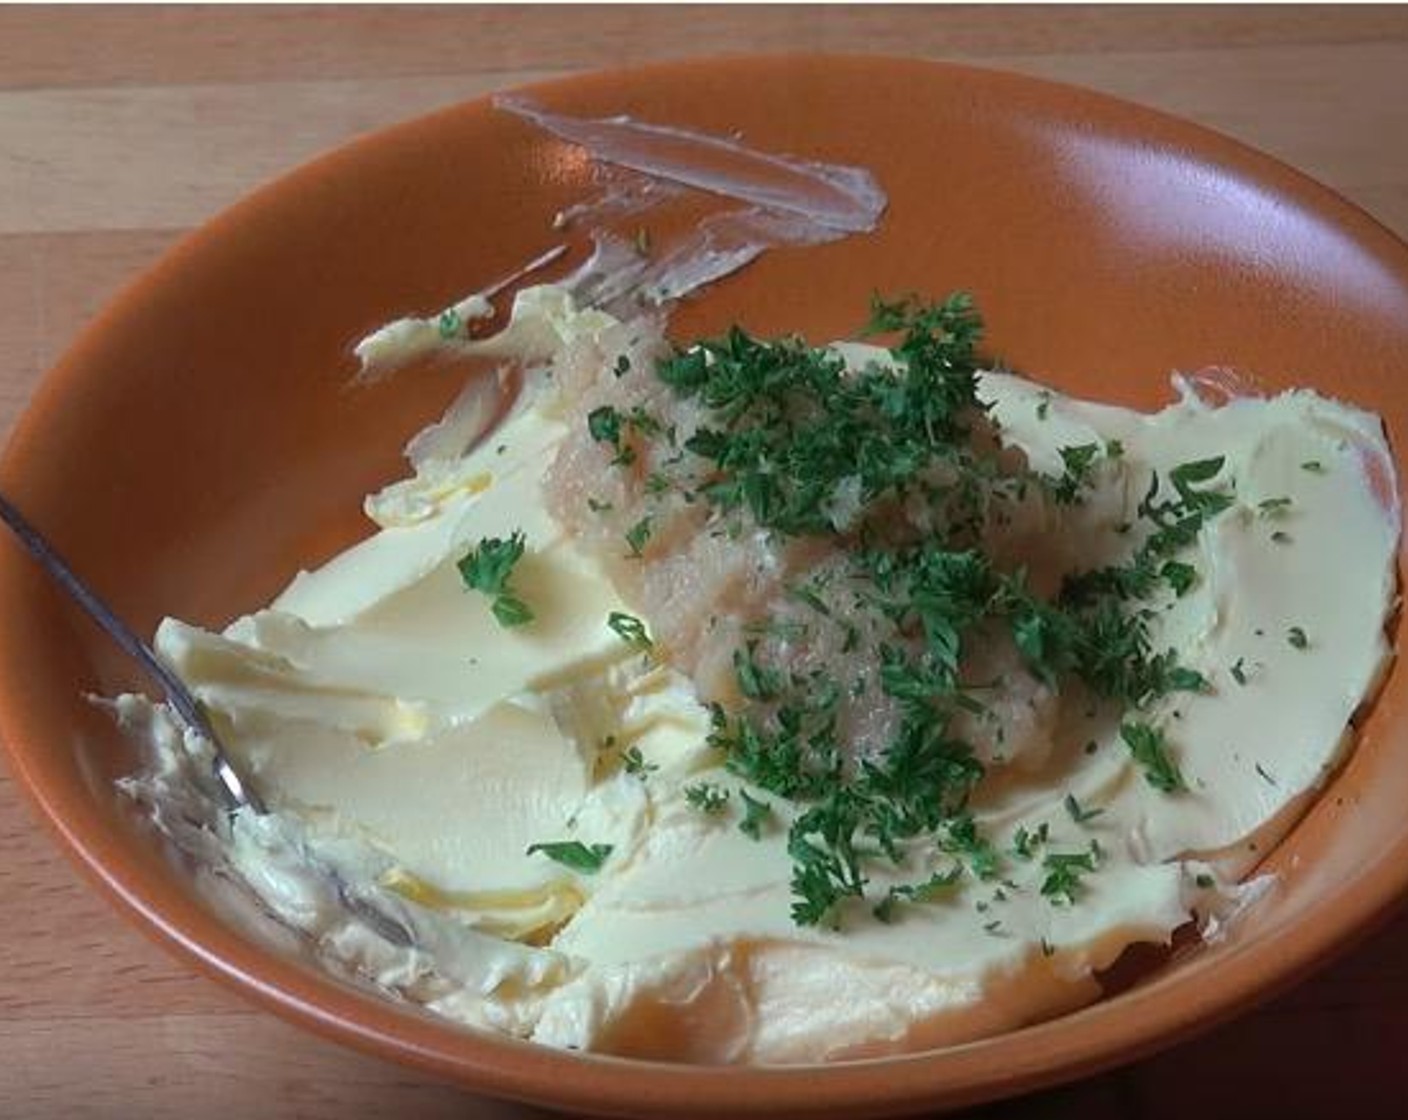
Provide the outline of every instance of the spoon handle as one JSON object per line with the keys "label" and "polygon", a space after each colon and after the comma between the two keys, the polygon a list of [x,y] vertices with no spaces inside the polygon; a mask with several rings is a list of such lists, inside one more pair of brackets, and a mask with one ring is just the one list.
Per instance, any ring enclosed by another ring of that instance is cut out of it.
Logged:
{"label": "spoon handle", "polygon": [[213,770],[223,796],[231,810],[248,807],[261,814],[265,812],[264,804],[233,763],[214,732],[202,706],[180,679],[74,572],[48,542],[4,495],[0,493],[0,517],[44,569],[94,620],[99,626],[161,686],[166,698],[188,728],[209,742],[214,755]]}

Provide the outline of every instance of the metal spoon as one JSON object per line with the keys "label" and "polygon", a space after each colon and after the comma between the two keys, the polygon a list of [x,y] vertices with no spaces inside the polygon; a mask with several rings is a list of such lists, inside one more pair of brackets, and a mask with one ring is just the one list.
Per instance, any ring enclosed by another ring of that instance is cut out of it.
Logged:
{"label": "metal spoon", "polygon": [[209,743],[213,753],[213,772],[222,796],[231,811],[248,808],[261,815],[267,811],[266,806],[229,756],[210,724],[203,707],[174,672],[159,660],[152,649],[127,626],[72,570],[53,548],[4,495],[0,493],[0,517],[52,578],[93,618],[96,623],[160,685],[168,702],[187,727]]}
{"label": "metal spoon", "polygon": [[[227,808],[232,812],[247,808],[262,816],[269,810],[223,746],[208,719],[201,703],[170,668],[79,578],[53,548],[4,495],[0,493],[0,517],[48,574],[92,617],[97,624],[159,684],[168,702],[187,728],[209,743],[213,756],[213,775]],[[403,922],[352,893],[343,879],[332,869],[324,868],[344,907],[363,920],[385,939],[404,948],[415,944],[412,935]]]}

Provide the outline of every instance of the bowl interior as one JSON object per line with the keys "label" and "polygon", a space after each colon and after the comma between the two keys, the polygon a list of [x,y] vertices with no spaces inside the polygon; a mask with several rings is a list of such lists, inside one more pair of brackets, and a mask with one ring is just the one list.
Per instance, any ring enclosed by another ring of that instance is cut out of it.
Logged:
{"label": "bowl interior", "polygon": [[[676,311],[671,332],[682,338],[740,322],[759,332],[799,331],[819,341],[854,329],[872,293],[973,291],[988,323],[988,352],[1028,375],[1080,394],[1148,407],[1169,399],[1169,372],[1226,365],[1272,389],[1305,384],[1380,412],[1393,438],[1408,430],[1408,248],[1330,192],[1227,139],[1091,94],[1000,74],[890,59],[792,58],[695,63],[569,80],[536,91],[546,104],[585,116],[619,113],[744,137],[758,148],[871,168],[891,201],[880,232],[824,246],[776,251]],[[365,534],[360,497],[399,473],[399,447],[457,392],[463,372],[426,367],[372,387],[349,388],[352,341],[392,316],[438,308],[553,244],[552,214],[591,189],[591,171],[569,147],[480,102],[395,128],[323,159],[264,190],[186,240],[92,324],[42,385],[0,464],[0,485],[140,632],[168,613],[214,626],[262,603],[293,574]],[[1269,863],[1284,883],[1227,944],[1198,951],[1125,993],[1060,1022],[937,1054],[809,1072],[683,1070],[563,1055],[466,1033],[371,998],[225,925],[115,797],[111,780],[134,766],[130,750],[83,697],[142,684],[99,633],[57,597],[8,539],[0,541],[0,729],[17,773],[82,865],[158,934],[281,1011],[334,1035],[496,1092],[565,1106],[637,1113],[846,1109],[880,1111],[974,1101],[1100,1067],[1171,1040],[1293,980],[1385,911],[1408,883],[1408,743],[1403,676],[1391,676],[1351,760]]]}

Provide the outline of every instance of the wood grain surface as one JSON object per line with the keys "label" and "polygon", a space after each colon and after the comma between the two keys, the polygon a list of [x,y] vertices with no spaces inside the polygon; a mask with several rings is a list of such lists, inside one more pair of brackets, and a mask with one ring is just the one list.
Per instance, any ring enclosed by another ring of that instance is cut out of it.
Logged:
{"label": "wood grain surface", "polygon": [[[1197,120],[1266,150],[1335,187],[1401,235],[1408,235],[1408,9],[1401,7],[768,7],[709,6],[493,8],[0,8],[0,436],[7,432],[37,380],[94,311],[178,236],[264,180],[347,138],[448,103],[535,79],[627,63],[703,54],[795,50],[856,50],[978,62],[1093,87]],[[0,1118],[184,1118],[525,1117],[538,1113],[485,1101],[303,1034],[187,970],[130,928],[76,877],[0,770]],[[1384,1117],[1408,1115],[1408,919],[1401,919],[1299,989],[1235,1023],[1145,1062],[1069,1087],[979,1111],[985,1117]]]}

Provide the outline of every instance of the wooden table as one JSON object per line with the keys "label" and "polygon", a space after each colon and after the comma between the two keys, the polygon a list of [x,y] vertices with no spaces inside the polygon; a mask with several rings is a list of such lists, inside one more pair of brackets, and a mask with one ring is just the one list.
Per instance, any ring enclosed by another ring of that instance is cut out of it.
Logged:
{"label": "wooden table", "polygon": [[[796,50],[862,50],[976,62],[1087,85],[1187,116],[1261,147],[1334,186],[1402,235],[1408,235],[1408,8],[901,8],[702,8],[492,9],[0,9],[0,435],[7,431],[39,376],[103,301],[187,230],[262,181],[320,151],[373,128],[497,88],[576,71],[691,54]],[[486,1102],[305,1035],[192,973],[133,931],[78,880],[0,772],[0,1117],[261,1117],[521,1117],[528,1111]],[[1404,918],[1299,990],[1185,1047],[1090,1082],[982,1111],[991,1117],[1203,1117],[1244,1116],[1401,1116],[1408,1082],[1408,918]]]}

